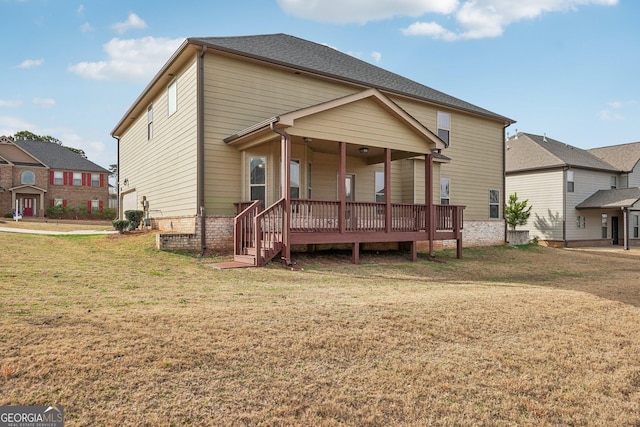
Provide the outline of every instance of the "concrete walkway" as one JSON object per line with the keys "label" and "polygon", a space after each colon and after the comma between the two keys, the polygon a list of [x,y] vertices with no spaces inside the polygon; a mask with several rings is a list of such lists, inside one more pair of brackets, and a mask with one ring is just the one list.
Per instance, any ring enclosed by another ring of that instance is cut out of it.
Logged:
{"label": "concrete walkway", "polygon": [[28,234],[53,235],[93,235],[110,234],[119,233],[115,230],[86,230],[64,231],[38,230],[24,229],[5,227],[0,227],[0,232],[8,232]]}

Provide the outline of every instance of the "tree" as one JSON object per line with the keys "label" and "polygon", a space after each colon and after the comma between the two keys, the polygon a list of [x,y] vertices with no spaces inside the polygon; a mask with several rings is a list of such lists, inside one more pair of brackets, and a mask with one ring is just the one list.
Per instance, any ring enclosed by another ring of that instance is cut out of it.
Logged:
{"label": "tree", "polygon": [[517,193],[514,193],[509,196],[508,202],[505,208],[505,216],[507,223],[512,230],[515,230],[516,226],[526,224],[531,214],[532,206],[527,207],[528,199],[522,201],[518,201]]}
{"label": "tree", "polygon": [[86,153],[82,149],[78,149],[73,147],[64,146],[60,140],[54,137],[47,135],[38,135],[26,130],[24,130],[16,133],[11,139],[16,140],[27,140],[40,141],[52,143],[62,146],[86,159],[87,158]]}

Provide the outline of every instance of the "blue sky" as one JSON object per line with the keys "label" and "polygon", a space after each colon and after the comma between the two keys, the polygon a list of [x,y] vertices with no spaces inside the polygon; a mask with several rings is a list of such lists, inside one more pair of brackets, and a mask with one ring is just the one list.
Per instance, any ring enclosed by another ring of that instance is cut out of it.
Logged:
{"label": "blue sky", "polygon": [[223,36],[284,33],[321,43],[518,121],[507,130],[511,135],[517,130],[546,136],[583,148],[640,141],[640,86],[638,82],[640,34],[636,20],[640,17],[640,2],[633,0],[360,0],[305,0],[163,1],[132,1],[0,0],[3,32],[0,55],[0,135],[12,135],[21,130],[57,137],[66,145],[85,150],[90,160],[106,167],[116,162],[116,143],[109,133],[153,76],[186,37]]}

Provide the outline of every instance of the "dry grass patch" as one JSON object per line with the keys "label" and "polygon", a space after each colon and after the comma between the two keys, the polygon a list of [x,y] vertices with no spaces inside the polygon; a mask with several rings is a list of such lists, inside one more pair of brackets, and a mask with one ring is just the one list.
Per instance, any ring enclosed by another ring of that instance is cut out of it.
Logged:
{"label": "dry grass patch", "polygon": [[0,347],[0,405],[58,403],[65,406],[68,425],[423,425],[640,425],[640,331],[639,258],[538,248],[489,248],[465,250],[465,259],[458,261],[449,251],[439,254],[439,261],[407,262],[405,254],[363,255],[363,265],[353,267],[342,254],[299,256],[297,260],[303,271],[289,271],[275,264],[266,268],[218,271],[209,267],[211,259],[155,251],[152,235],[127,236],[61,237],[0,234]]}

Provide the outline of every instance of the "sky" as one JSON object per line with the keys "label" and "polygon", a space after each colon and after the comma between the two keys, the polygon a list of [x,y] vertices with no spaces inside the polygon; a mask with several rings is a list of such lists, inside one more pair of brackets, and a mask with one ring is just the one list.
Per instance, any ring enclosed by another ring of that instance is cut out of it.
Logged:
{"label": "sky", "polygon": [[255,0],[168,1],[112,0],[73,1],[61,0],[0,0],[2,27],[0,53],[0,135],[10,136],[21,130],[56,137],[65,145],[84,150],[90,160],[106,168],[117,162],[117,142],[109,134],[152,78],[186,37],[230,36],[284,33],[329,46],[410,79],[517,121],[506,130],[511,136],[518,131],[546,136],[584,149],[640,141],[640,50],[640,3],[636,0]]}

